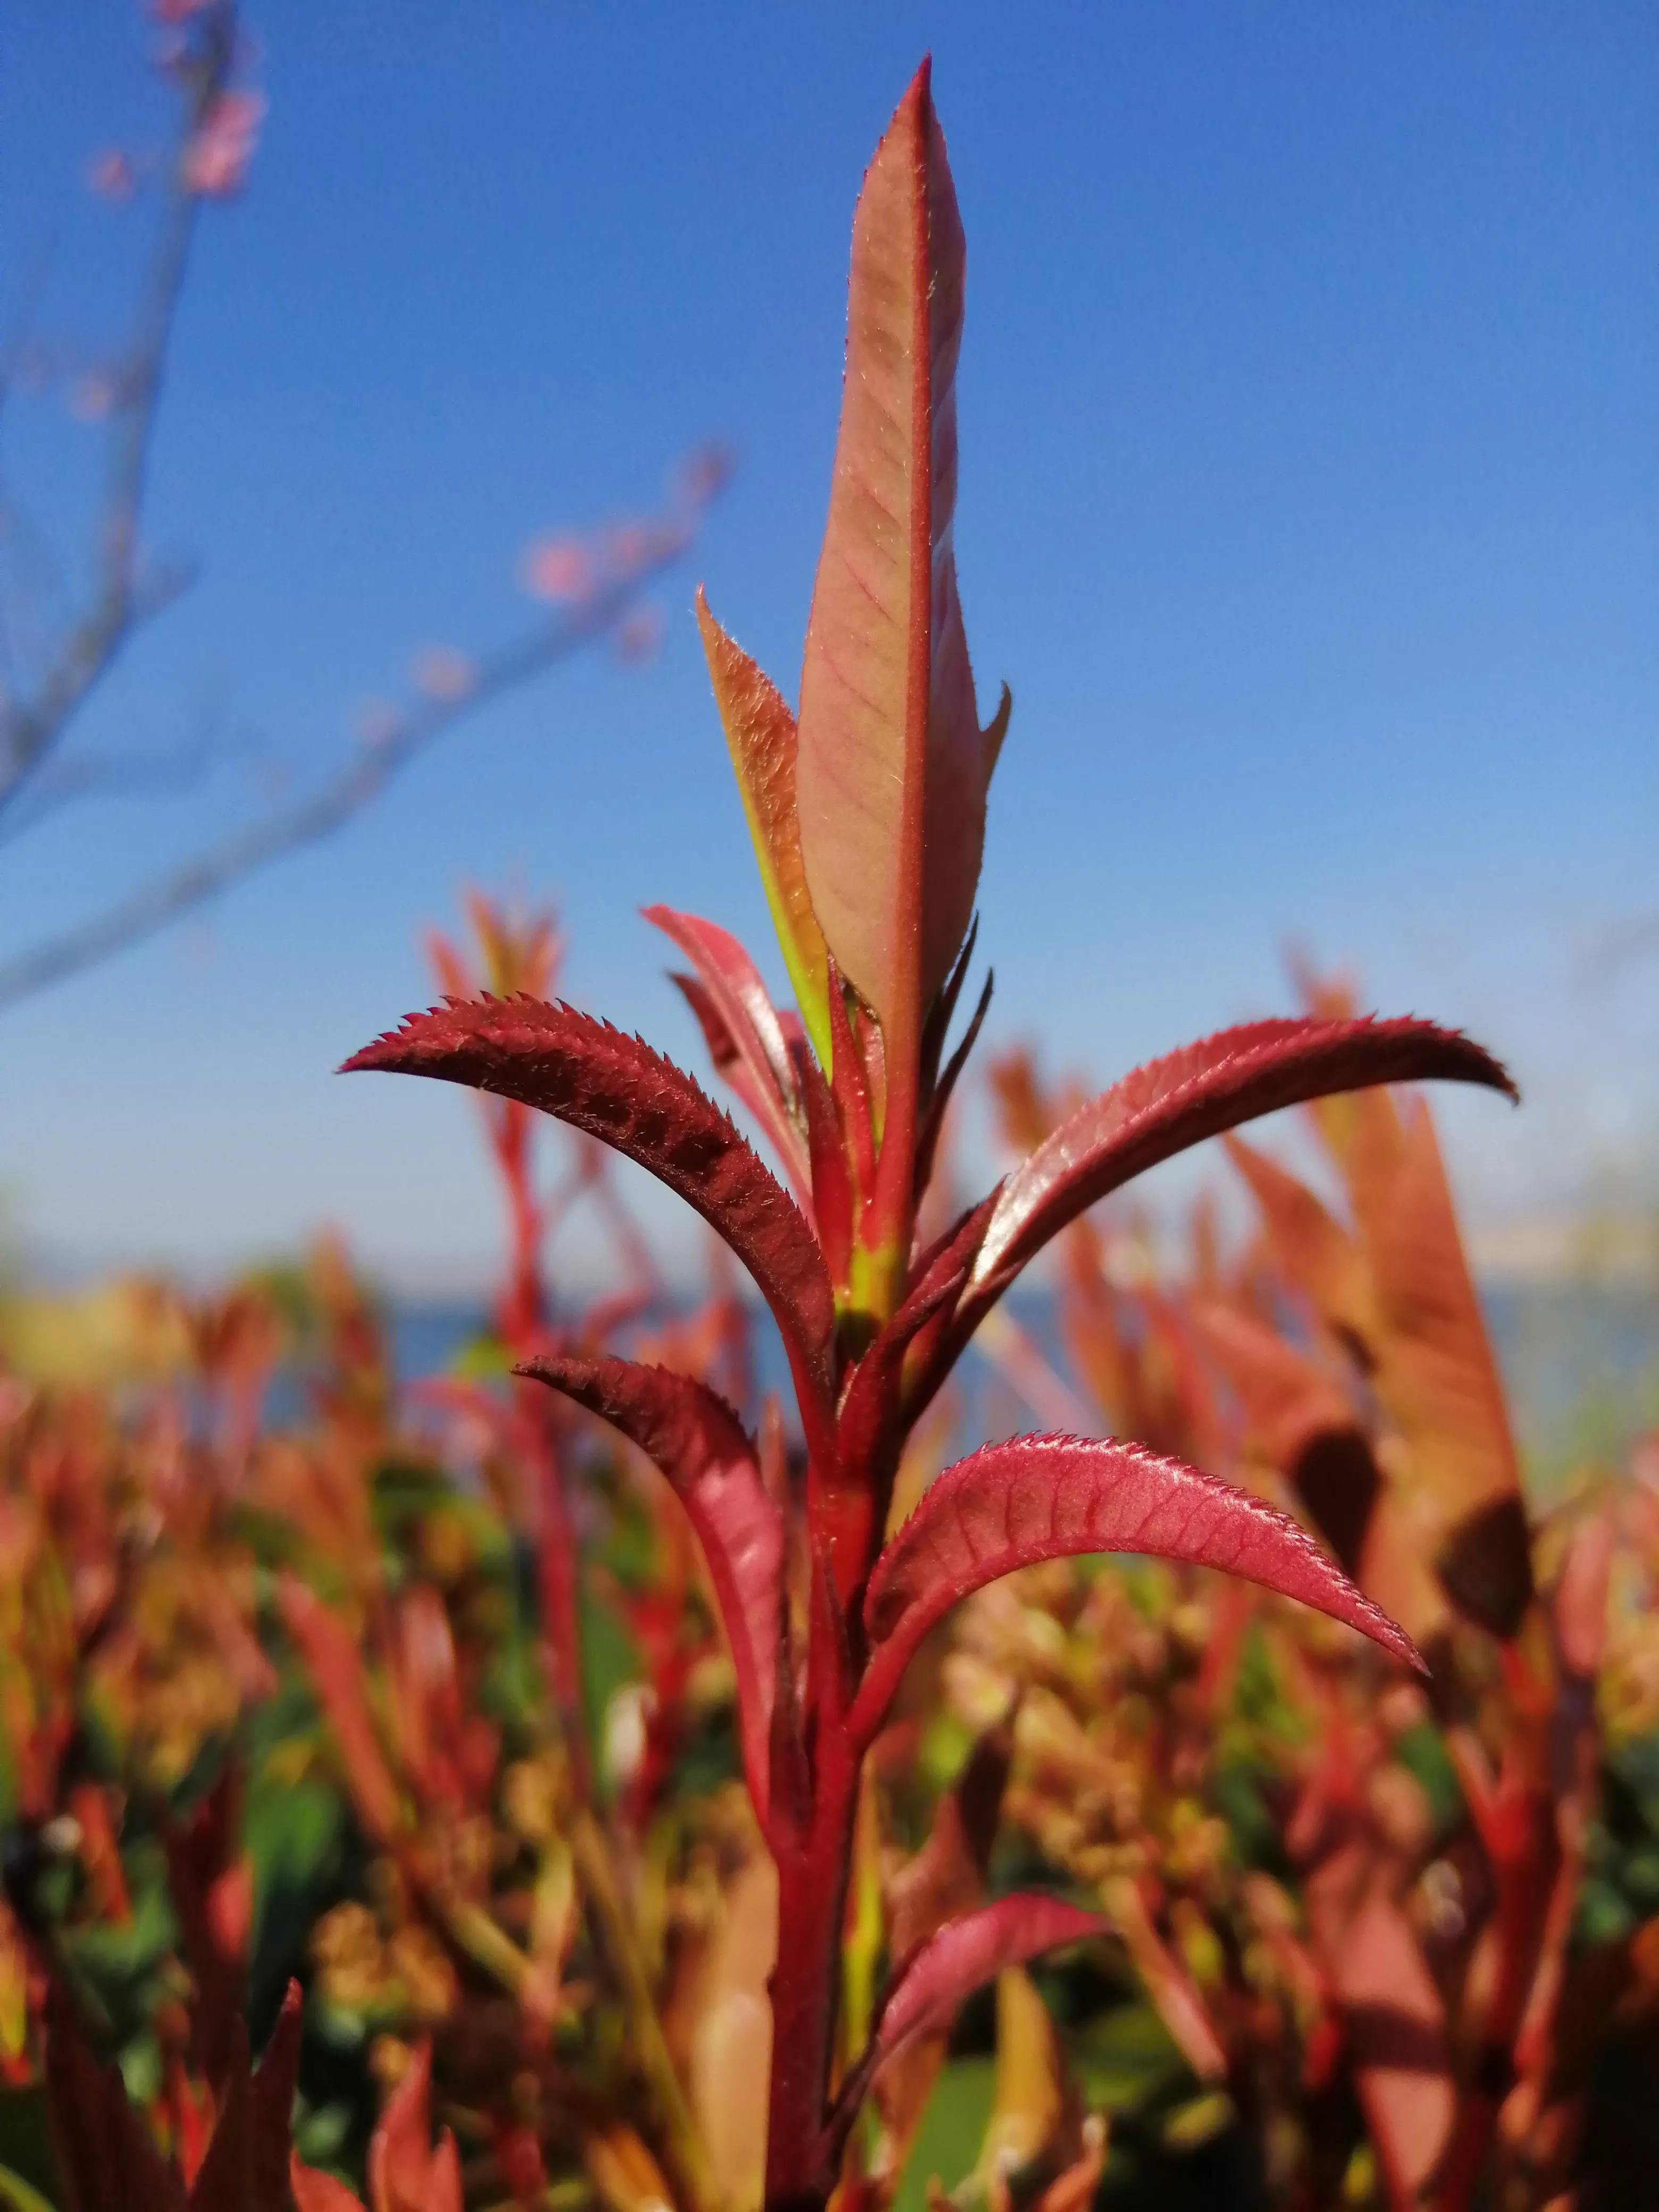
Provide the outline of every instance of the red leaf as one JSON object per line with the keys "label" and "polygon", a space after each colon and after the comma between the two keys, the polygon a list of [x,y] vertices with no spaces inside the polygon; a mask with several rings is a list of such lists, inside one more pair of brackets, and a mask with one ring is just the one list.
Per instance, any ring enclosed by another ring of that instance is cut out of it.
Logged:
{"label": "red leaf", "polygon": [[1006,1968],[1020,1965],[1044,1950],[1087,1940],[1107,1931],[1108,1924],[1100,1917],[1049,1895],[1018,1892],[963,1917],[946,1923],[902,1965],[880,2011],[867,2060],[873,2069],[915,2034],[930,2027],[945,2025],[969,1994]]}
{"label": "red leaf", "polygon": [[348,2186],[330,2174],[302,2165],[296,2153],[290,2155],[289,2181],[296,2212],[365,2212],[361,2201]]}
{"label": "red leaf", "polygon": [[459,2167],[453,2136],[445,2129],[435,2150],[429,2147],[430,2048],[422,2043],[386,2105],[370,2142],[366,2171],[374,2212],[464,2212]]}
{"label": "red leaf", "polygon": [[776,1682],[784,1540],[781,1511],[764,1487],[753,1445],[732,1407],[703,1384],[666,1370],[611,1358],[581,1358],[551,1356],[536,1359],[518,1370],[550,1385],[603,1417],[653,1459],[683,1503],[702,1549],[730,1641],[737,1680],[744,1758],[752,1798],[764,1822],[769,1797],[769,1739]]}
{"label": "red leaf", "polygon": [[702,1215],[749,1268],[778,1322],[809,1427],[827,1398],[834,1297],[820,1252],[799,1211],[730,1122],[687,1074],[641,1042],[564,1005],[520,998],[457,1002],[412,1017],[345,1062],[345,1070],[376,1069],[427,1075],[520,1100],[603,1141],[658,1176]]}
{"label": "red leaf", "polygon": [[918,1206],[932,1178],[937,1149],[945,1119],[955,1087],[979,1035],[990,1005],[994,986],[994,971],[988,971],[984,986],[968,1027],[931,1094],[916,1140],[914,1189]]}
{"label": "red leaf", "polygon": [[979,916],[975,915],[949,975],[928,1010],[921,1040],[921,1091],[926,1098],[936,1085],[943,1048],[979,935]]}
{"label": "red leaf", "polygon": [[841,1125],[842,1148],[861,1198],[867,1202],[875,1176],[875,1127],[868,1070],[850,1023],[842,977],[832,954],[826,957],[828,1020],[831,1048],[828,1066],[832,1091]]}
{"label": "red leaf", "polygon": [[967,1330],[1043,1245],[1085,1209],[1146,1169],[1212,1136],[1281,1108],[1340,1091],[1441,1078],[1482,1084],[1515,1096],[1513,1084],[1501,1066],[1470,1039],[1416,1019],[1330,1021],[1292,1017],[1228,1029],[1141,1066],[1065,1120],[1006,1181],[979,1255],[961,1322]]}
{"label": "red leaf", "polygon": [[1131,1444],[1046,1435],[988,1446],[940,1474],[876,1562],[862,1608],[872,1654],[848,1724],[858,1735],[874,1729],[911,1656],[927,1632],[961,1597],[1018,1568],[1054,1557],[1101,1552],[1133,1552],[1212,1566],[1316,1607],[1370,1636],[1395,1656],[1422,1668],[1411,1639],[1354,1588],[1306,1533],[1284,1516],[1225,1482]]}
{"label": "red leaf", "polygon": [[276,2023],[252,2080],[250,2109],[252,2161],[259,2212],[285,2212],[284,2185],[290,2155],[289,2139],[300,2061],[302,2029],[302,1998],[298,1981],[290,1980]]}
{"label": "red leaf", "polygon": [[373,1840],[384,1846],[402,1826],[399,1797],[368,1708],[359,1645],[340,1620],[297,1577],[289,1572],[280,1579],[276,1595],[283,1621],[305,1660],[316,1695],[335,1736],[343,1775],[360,1821]]}
{"label": "red leaf", "polygon": [[819,1066],[802,1044],[798,1061],[807,1131],[815,1228],[832,1281],[839,1288],[848,1282],[854,1231],[854,1188],[842,1143],[841,1119],[834,1097]]}
{"label": "red leaf", "polygon": [[1249,1435],[1268,1463],[1288,1474],[1306,1441],[1317,1434],[1338,1432],[1356,1425],[1352,1403],[1334,1377],[1256,1314],[1215,1297],[1194,1302],[1191,1310],[1196,1327],[1216,1357],[1243,1406]]}
{"label": "red leaf", "polygon": [[241,1794],[240,1771],[231,1764],[182,1824],[164,1816],[161,1832],[169,1894],[196,1990],[191,2013],[190,2051],[192,2065],[211,2081],[222,2077],[243,2007],[252,1896],[252,1869],[240,1851]]}
{"label": "red leaf", "polygon": [[82,2041],[70,1998],[59,1983],[53,1981],[46,2007],[46,2093],[50,2124],[64,2193],[64,2212],[185,2212],[185,2191],[180,2179],[164,2164],[142,2118],[130,2103],[118,2070],[98,2064]]}
{"label": "red leaf", "polygon": [[289,2212],[291,2117],[300,2058],[301,1996],[298,1984],[291,1982],[276,2026],[257,2072],[249,2070],[246,2022],[236,2022],[237,2045],[209,2148],[189,2194],[190,2212]]}
{"label": "red leaf", "polygon": [[[778,1108],[769,1088],[757,1081],[715,998],[697,975],[671,969],[668,975],[697,1019],[714,1069],[772,1137],[787,1165],[790,1165],[789,1150],[774,1130]],[[811,1225],[817,1229],[812,1204],[812,1183],[810,1159],[805,1177],[792,1166],[791,1181],[794,1194]]]}
{"label": "red leaf", "polygon": [[820,1062],[829,1066],[825,944],[809,897],[801,852],[796,799],[797,734],[794,717],[770,681],[714,620],[700,586],[696,606],[710,676],[769,907],[797,1000]]}
{"label": "red leaf", "polygon": [[736,938],[710,921],[657,905],[643,909],[645,918],[668,935],[692,962],[750,1081],[742,1094],[761,1120],[798,1189],[811,1188],[800,1103],[794,1071],[780,1018],[749,955]]}
{"label": "red leaf", "polygon": [[962,326],[964,248],[956,199],[924,63],[902,100],[867,172],[854,221],[845,380],[827,528],[814,590],[803,668],[796,772],[801,846],[814,911],[841,967],[881,1021],[895,1094],[915,1069],[923,1018],[969,927],[980,867],[987,788],[1001,731],[981,732],[957,591],[951,534],[957,470],[954,379]]}
{"label": "red leaf", "polygon": [[1393,1893],[1396,1878],[1389,1864],[1373,1860],[1362,1842],[1341,1846],[1304,1875],[1306,1909],[1311,1941],[1341,2008],[1345,2045],[1353,2084],[1380,2166],[1387,2201],[1393,2206],[1420,2205],[1451,2134],[1456,2105],[1443,2002],[1411,1924]]}
{"label": "red leaf", "polygon": [[1419,1099],[1400,1119],[1398,1153],[1377,1189],[1355,1200],[1375,1279],[1378,1325],[1373,1388],[1407,1443],[1413,1481],[1435,1501],[1443,1532],[1434,1556],[1437,1574],[1461,1613],[1505,1640],[1518,1635],[1534,1596],[1529,1533],[1504,1387],[1463,1247],[1431,1116]]}

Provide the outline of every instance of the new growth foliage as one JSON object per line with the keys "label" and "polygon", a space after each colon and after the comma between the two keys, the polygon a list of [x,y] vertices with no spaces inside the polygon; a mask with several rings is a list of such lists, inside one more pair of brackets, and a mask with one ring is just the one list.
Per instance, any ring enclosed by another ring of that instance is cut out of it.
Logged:
{"label": "new growth foliage", "polygon": [[921,1636],[959,1595],[1032,1561],[1111,1546],[1229,1568],[1357,1627],[1409,1666],[1412,1642],[1297,1528],[1252,1496],[1166,1457],[1088,1438],[1018,1439],[945,1472],[896,1533],[889,1527],[904,1444],[973,1333],[1029,1264],[1089,1206],[1154,1162],[1276,1108],[1367,1085],[1439,1077],[1510,1089],[1502,1068],[1468,1039],[1425,1024],[1317,1014],[1229,1030],[1135,1073],[1061,1122],[1024,1165],[931,1243],[916,1230],[944,1109],[963,1058],[943,1059],[970,963],[988,785],[1010,718],[1007,692],[988,726],[980,725],[951,552],[957,461],[953,378],[962,332],[965,246],[925,64],[876,150],[854,216],[846,379],[826,532],[807,631],[799,716],[699,604],[711,674],[797,1008],[775,1008],[743,951],[712,922],[655,911],[691,970],[683,983],[721,1073],[774,1143],[794,1198],[690,1078],[647,1046],[566,1006],[528,996],[448,1001],[364,1048],[348,1067],[435,1076],[541,1109],[624,1153],[687,1200],[750,1271],[787,1349],[805,1450],[800,1478],[770,1479],[759,1439],[705,1386],[628,1362],[533,1358],[522,1371],[602,1413],[655,1458],[691,1517],[736,1659],[746,1775],[778,1878],[765,2196],[772,2212],[823,2205],[851,2159],[858,2094],[914,2027],[945,2015],[972,1984],[1092,1925],[1047,1896],[1010,1897],[947,1921],[893,1972],[840,2087],[842,1939],[865,1759]]}

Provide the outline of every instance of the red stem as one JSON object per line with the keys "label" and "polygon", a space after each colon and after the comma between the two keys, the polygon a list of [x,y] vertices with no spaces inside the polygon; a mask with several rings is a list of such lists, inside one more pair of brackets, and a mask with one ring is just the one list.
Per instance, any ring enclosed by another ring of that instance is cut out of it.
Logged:
{"label": "red stem", "polygon": [[[517,1403],[532,1446],[537,1482],[538,1573],[550,1680],[577,1796],[585,1803],[590,1796],[591,1768],[585,1723],[582,1651],[577,1552],[561,1455],[556,1403],[535,1384],[521,1381],[514,1384]],[[485,1101],[487,1127],[510,1214],[511,1258],[507,1280],[497,1310],[497,1328],[516,1362],[546,1350],[547,1302],[541,1267],[547,1218],[532,1188],[532,1116],[517,1101],[489,1112],[495,1102]]]}
{"label": "red stem", "polygon": [[548,1394],[532,1382],[520,1381],[514,1385],[524,1416],[534,1437],[538,1491],[538,1573],[550,1682],[578,1797],[585,1802],[589,1796],[590,1772],[584,1710],[582,1651],[576,1547],[555,1425],[547,1407]]}
{"label": "red stem", "polygon": [[1486,1839],[1496,1883],[1499,1958],[1498,1981],[1476,2051],[1477,2077],[1461,2099],[1452,2138],[1441,2163],[1433,2200],[1434,2212],[1468,2212],[1487,2163],[1502,2107],[1515,2079],[1515,2046],[1522,2025],[1543,1942],[1559,1855],[1553,1799],[1528,1789],[1498,1797]]}
{"label": "red stem", "polygon": [[814,1765],[815,1802],[810,1827],[799,1841],[781,1841],[779,1853],[778,1955],[771,1982],[773,2046],[769,2112],[765,2212],[822,2212],[833,2186],[836,2172],[824,2133],[838,2007],[842,1933],[858,1795],[859,1758],[839,1727],[818,1742]]}

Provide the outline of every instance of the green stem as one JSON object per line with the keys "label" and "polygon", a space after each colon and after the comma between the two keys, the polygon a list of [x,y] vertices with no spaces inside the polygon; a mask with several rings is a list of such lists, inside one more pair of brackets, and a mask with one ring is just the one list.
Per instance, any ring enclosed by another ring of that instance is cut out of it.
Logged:
{"label": "green stem", "polygon": [[721,2191],[662,2031],[654,1997],[624,1900],[616,1882],[611,1848],[590,1810],[583,1808],[575,1814],[570,1841],[581,1887],[599,1921],[607,1952],[620,1977],[635,2057],[653,2092],[677,2176],[690,2195],[694,2212],[718,2212]]}

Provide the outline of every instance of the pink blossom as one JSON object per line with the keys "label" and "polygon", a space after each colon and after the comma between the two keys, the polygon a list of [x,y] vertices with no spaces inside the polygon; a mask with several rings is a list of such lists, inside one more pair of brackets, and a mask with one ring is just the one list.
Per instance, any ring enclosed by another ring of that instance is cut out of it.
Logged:
{"label": "pink blossom", "polygon": [[119,398],[119,386],[117,378],[108,371],[92,371],[77,377],[69,388],[66,401],[69,412],[77,422],[92,422],[106,419],[114,411]]}
{"label": "pink blossom", "polygon": [[733,473],[734,460],[729,449],[714,442],[693,450],[682,462],[676,474],[676,489],[680,499],[694,508],[702,508],[724,489]]}
{"label": "pink blossom", "polygon": [[605,556],[609,566],[623,576],[637,573],[677,549],[679,535],[670,527],[653,520],[619,522],[606,532],[604,542]]}
{"label": "pink blossom", "polygon": [[542,538],[532,543],[526,550],[520,568],[524,587],[532,596],[552,601],[583,599],[590,594],[593,584],[592,561],[586,547],[574,537]]}
{"label": "pink blossom", "polygon": [[403,726],[402,717],[396,708],[384,699],[374,699],[366,702],[359,712],[356,720],[357,736],[365,747],[377,749],[390,743],[398,736]]}
{"label": "pink blossom", "polygon": [[181,23],[216,4],[216,0],[150,0],[150,13],[153,20],[160,23],[172,25]]}
{"label": "pink blossom", "polygon": [[672,557],[687,544],[689,532],[683,524],[646,519],[623,521],[611,526],[603,536],[602,556],[607,568],[614,576],[625,580]]}
{"label": "pink blossom", "polygon": [[183,177],[190,190],[205,198],[226,198],[243,186],[267,105],[262,94],[255,91],[225,92],[212,106],[184,152]]}
{"label": "pink blossom", "polygon": [[131,201],[136,194],[137,183],[136,169],[131,157],[122,149],[112,148],[100,150],[89,161],[87,172],[88,188],[95,195],[109,202],[120,204]]}
{"label": "pink blossom", "polygon": [[664,633],[662,617],[654,608],[642,608],[630,614],[617,629],[613,646],[617,659],[627,665],[637,665],[653,659],[661,645]]}
{"label": "pink blossom", "polygon": [[474,689],[477,682],[477,667],[468,657],[452,647],[434,647],[423,649],[415,659],[412,675],[416,688],[429,699],[447,702],[461,701]]}

